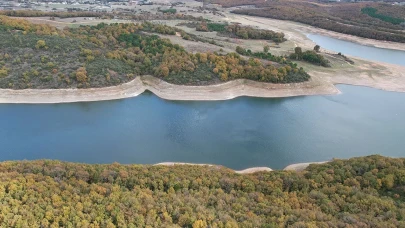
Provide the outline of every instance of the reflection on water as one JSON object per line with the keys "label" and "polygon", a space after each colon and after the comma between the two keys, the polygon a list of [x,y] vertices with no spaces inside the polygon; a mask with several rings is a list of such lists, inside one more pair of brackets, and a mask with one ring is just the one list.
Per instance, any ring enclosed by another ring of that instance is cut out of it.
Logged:
{"label": "reflection on water", "polygon": [[93,163],[110,163],[116,161],[122,163],[155,163],[169,161],[221,164],[236,169],[258,166],[267,166],[280,169],[291,163],[328,160],[332,158],[343,158],[373,154],[379,154],[396,157],[404,156],[405,136],[405,94],[388,92],[369,88],[340,85],[339,88],[344,94],[333,96],[314,96],[268,99],[243,97],[227,101],[171,101],[163,100],[148,92],[134,98],[121,100],[81,103],[32,105],[20,104],[10,104],[0,105],[0,143],[2,147],[0,160],[31,159],[40,159],[44,158]]}
{"label": "reflection on water", "polygon": [[405,66],[405,51],[403,51],[388,49],[372,47],[337,39],[331,37],[315,34],[309,34],[307,37],[323,48],[337,52],[341,52],[342,54],[347,55],[358,57],[368,60],[384,62],[394,64]]}

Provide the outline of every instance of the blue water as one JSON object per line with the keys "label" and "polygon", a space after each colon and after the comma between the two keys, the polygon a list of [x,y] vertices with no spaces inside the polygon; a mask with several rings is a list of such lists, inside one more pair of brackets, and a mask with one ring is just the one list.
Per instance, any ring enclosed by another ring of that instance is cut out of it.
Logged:
{"label": "blue water", "polygon": [[384,62],[394,64],[405,66],[405,51],[394,50],[390,49],[378,48],[359,44],[330,37],[316,34],[307,34],[308,38],[315,42],[315,43],[328,50],[339,52],[343,54],[362,58],[368,60]]}
{"label": "blue water", "polygon": [[231,168],[238,169],[256,166],[268,166],[272,168],[280,169],[291,163],[328,160],[334,158],[344,158],[374,154],[379,154],[396,157],[405,156],[405,93],[396,93],[361,87],[341,85],[337,86],[344,94],[329,96],[309,96],[290,98],[268,99],[243,97],[227,101],[207,102],[165,101],[148,92],[133,98],[120,100],[83,103],[29,105],[25,104],[0,104],[0,160],[43,159],[58,159],[68,161],[92,163],[138,163],[147,164],[168,161],[220,164]]}

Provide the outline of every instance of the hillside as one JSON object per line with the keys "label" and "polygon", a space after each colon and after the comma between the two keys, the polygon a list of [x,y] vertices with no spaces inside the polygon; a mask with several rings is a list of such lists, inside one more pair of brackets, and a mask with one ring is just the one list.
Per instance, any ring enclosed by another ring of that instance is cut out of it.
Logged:
{"label": "hillside", "polygon": [[[105,87],[121,84],[132,80],[138,75],[152,75],[173,84],[188,85],[208,85],[242,78],[257,81],[277,83],[301,82],[309,80],[309,75],[301,68],[291,62],[285,62],[277,65],[251,58],[244,58],[235,53],[212,52],[202,53],[192,53],[187,51],[180,45],[171,43],[169,39],[162,38],[157,35],[169,35],[174,36],[179,33],[183,39],[202,43],[207,41],[187,33],[178,28],[146,22],[136,24],[132,23],[112,24],[101,23],[95,26],[82,26],[75,28],[58,29],[49,25],[41,24],[32,24],[25,20],[0,16],[0,88],[21,89],[33,88],[40,89]],[[282,39],[283,33],[270,33],[275,37]]]}
{"label": "hillside", "polygon": [[405,159],[396,159],[377,156],[370,156],[345,160],[335,160],[329,163],[320,165],[310,165],[304,172],[286,171],[262,172],[245,175],[236,174],[227,168],[212,166],[189,166],[185,165],[173,166],[127,165],[114,164],[108,165],[93,165],[44,160],[34,161],[13,161],[0,163],[0,227],[7,227],[242,227],[404,227],[405,209]]}
{"label": "hillside", "polygon": [[[255,16],[266,17],[283,20],[288,20],[302,23],[328,30],[351,35],[379,40],[391,41],[405,43],[405,7],[399,6],[395,6],[385,3],[373,3],[369,2],[353,3],[321,3],[309,1],[274,1],[256,0],[252,1],[240,0],[215,0],[214,2],[226,7],[237,7],[231,10],[234,13]],[[254,7],[248,7],[253,5]],[[245,5],[249,6],[243,7]]]}

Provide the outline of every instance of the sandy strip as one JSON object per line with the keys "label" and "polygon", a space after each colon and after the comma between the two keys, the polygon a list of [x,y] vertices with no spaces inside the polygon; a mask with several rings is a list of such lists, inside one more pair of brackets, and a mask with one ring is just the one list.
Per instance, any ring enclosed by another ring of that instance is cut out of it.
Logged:
{"label": "sandy strip", "polygon": [[[315,162],[301,163],[293,164],[289,165],[282,170],[289,171],[298,171],[296,172],[302,171],[307,168],[310,164],[323,164],[328,162],[330,161],[324,161],[320,162]],[[271,168],[267,167],[251,167],[253,168],[248,168],[240,171],[234,170],[233,171],[238,174],[249,174],[259,172],[268,172],[273,171]],[[190,165],[203,166],[207,166],[211,167],[214,166],[218,166],[219,168],[219,165],[207,164],[187,163],[175,162],[162,162],[164,163],[153,164],[156,165],[170,166],[181,165]]]}
{"label": "sandy strip", "polygon": [[289,171],[302,171],[307,168],[310,164],[323,164],[328,162],[330,161],[325,161],[321,162],[315,162],[301,163],[293,164],[289,165],[282,170]]}
{"label": "sandy strip", "polygon": [[[274,171],[270,168],[266,167],[253,167],[251,168],[250,168],[238,171],[237,170],[233,170],[235,173],[240,174],[249,174],[259,172],[267,172]],[[156,165],[170,166],[181,165],[192,165],[203,166],[207,166],[211,167],[213,166],[217,166],[219,165],[205,164],[188,163],[174,162],[162,162],[164,163],[153,164]]]}
{"label": "sandy strip", "polygon": [[243,79],[227,82],[222,84],[206,86],[191,86],[173,85],[151,76],[140,76],[130,82],[117,86],[101,88],[81,89],[28,89],[22,90],[0,89],[0,103],[59,103],[76,102],[93,101],[110,100],[134,97],[148,90],[160,97],[169,100],[226,100],[241,96],[262,97],[285,97],[305,95],[336,94],[339,92],[332,84],[328,85],[319,84],[312,81],[303,83],[289,84],[281,84],[261,83]]}

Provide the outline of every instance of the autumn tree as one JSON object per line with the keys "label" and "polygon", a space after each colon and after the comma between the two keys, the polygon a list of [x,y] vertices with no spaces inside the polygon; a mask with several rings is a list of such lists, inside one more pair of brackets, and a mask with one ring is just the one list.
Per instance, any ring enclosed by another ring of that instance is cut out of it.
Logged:
{"label": "autumn tree", "polygon": [[2,77],[6,77],[8,75],[9,69],[4,66],[1,68],[0,69],[0,79]]}
{"label": "autumn tree", "polygon": [[87,72],[85,67],[81,67],[77,69],[76,73],[76,77],[77,81],[82,83],[87,82]]}
{"label": "autumn tree", "polygon": [[38,50],[39,49],[46,48],[46,42],[43,40],[38,40],[35,46]]}

